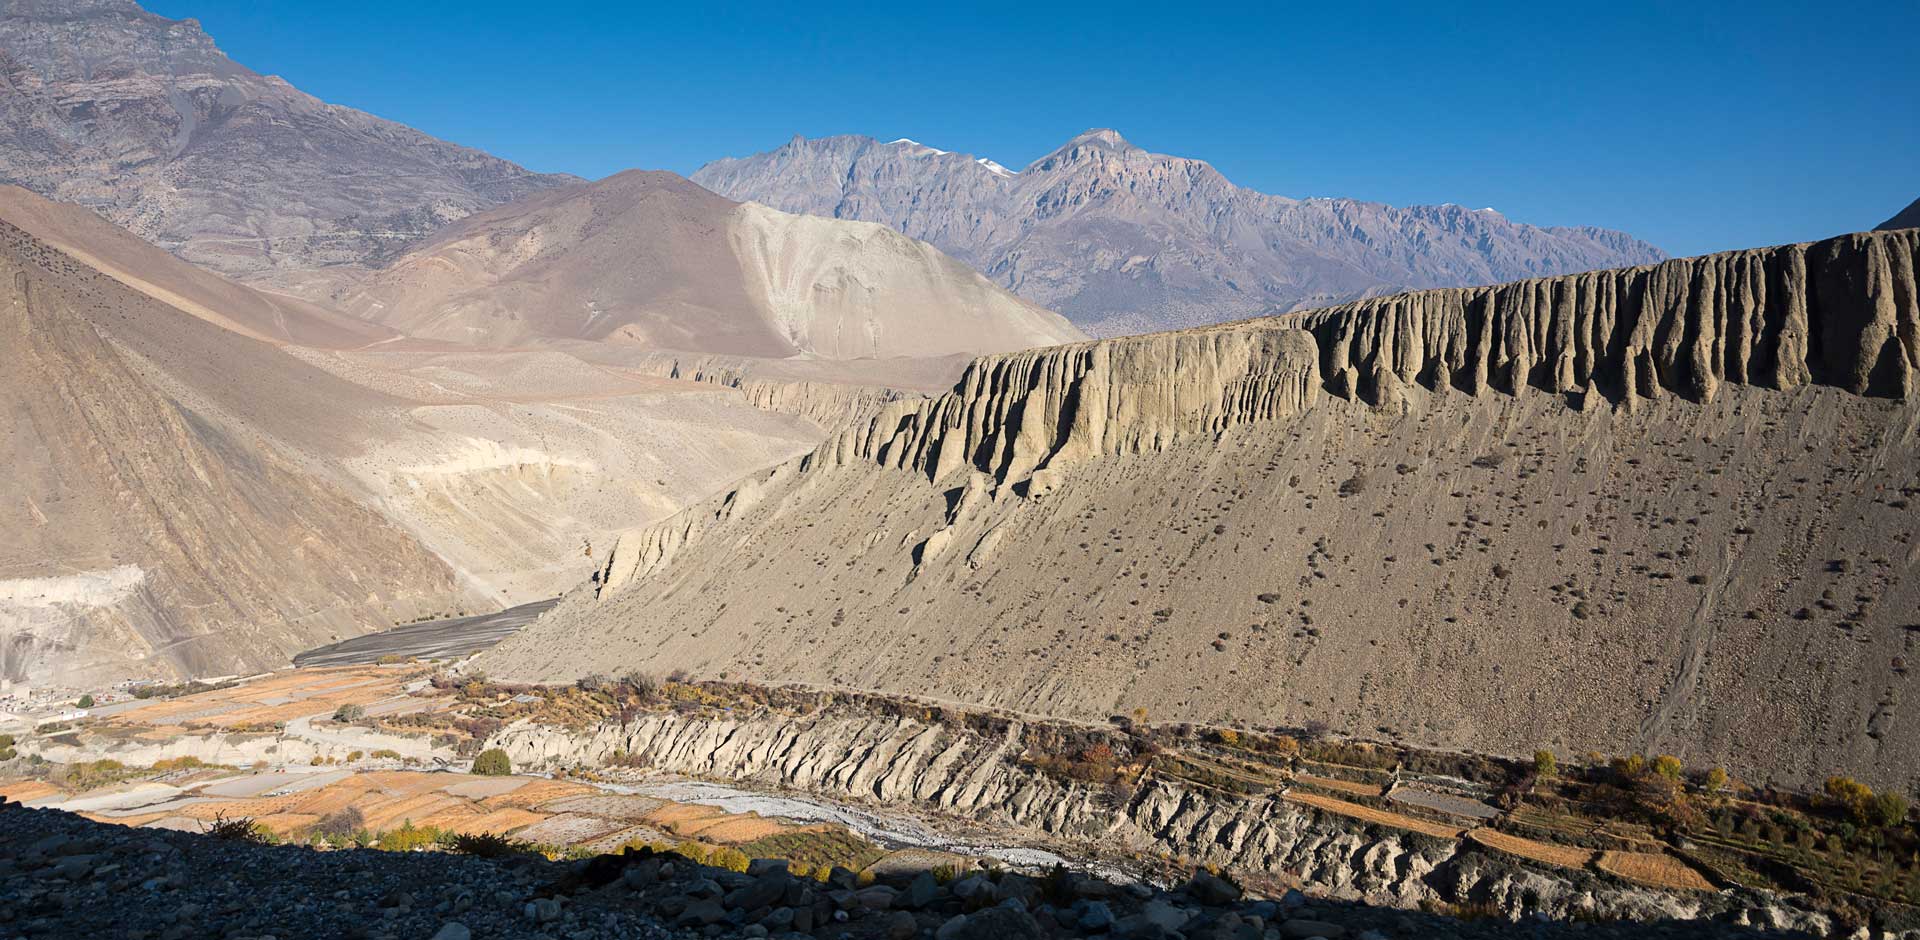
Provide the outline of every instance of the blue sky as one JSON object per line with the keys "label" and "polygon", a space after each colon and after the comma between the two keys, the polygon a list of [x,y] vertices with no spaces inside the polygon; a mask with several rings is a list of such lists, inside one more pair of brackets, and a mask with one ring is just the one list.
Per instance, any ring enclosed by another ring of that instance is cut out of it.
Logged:
{"label": "blue sky", "polygon": [[170,17],[196,16],[234,59],[328,100],[360,108],[540,169],[596,177],[634,166],[689,173],[709,159],[773,149],[791,136],[861,133],[984,155],[1018,169],[1087,127],[1112,126],[1144,148],[1209,160],[1238,184],[1288,196],[1346,196],[1402,205],[1445,202],[1495,207],[1517,221],[1621,228],[1679,255],[1807,239],[1874,226],[1920,194],[1920,3],[1904,0],[1847,8],[1801,3],[1491,3],[1463,13],[1438,3],[1209,6],[1200,4],[839,4],[802,2],[656,6],[647,4],[241,0],[148,0],[148,9]]}

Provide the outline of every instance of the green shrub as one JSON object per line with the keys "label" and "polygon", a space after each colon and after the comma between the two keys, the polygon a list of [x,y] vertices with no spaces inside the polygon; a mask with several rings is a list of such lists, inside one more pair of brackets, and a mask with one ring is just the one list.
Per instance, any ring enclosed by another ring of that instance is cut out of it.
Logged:
{"label": "green shrub", "polygon": [[338,845],[347,844],[355,834],[365,830],[365,821],[362,813],[357,807],[349,807],[325,816],[311,826],[308,831],[310,836]]}
{"label": "green shrub", "polygon": [[1542,749],[1535,752],[1533,759],[1533,764],[1536,774],[1541,777],[1551,777],[1557,772],[1557,760],[1554,754],[1549,750]]}
{"label": "green shrub", "polygon": [[474,762],[471,773],[479,775],[489,775],[498,776],[511,775],[512,771],[510,759],[504,750],[499,748],[491,748],[478,755]]}
{"label": "green shrub", "polygon": [[258,844],[272,844],[278,840],[272,833],[249,817],[230,817],[218,813],[215,819],[205,832],[208,836],[217,839]]}
{"label": "green shrub", "polygon": [[1867,815],[1868,821],[1883,828],[1889,828],[1897,826],[1904,822],[1909,812],[1909,801],[1902,795],[1892,792],[1882,792],[1874,797]]}
{"label": "green shrub", "polygon": [[76,703],[76,707],[82,709],[89,709],[95,706],[95,699],[89,694],[83,694]]}
{"label": "green shrub", "polygon": [[362,706],[355,704],[343,704],[337,708],[333,715],[333,721],[344,723],[356,721],[364,717],[365,711]]}
{"label": "green shrub", "polygon": [[455,852],[486,858],[497,858],[528,853],[535,850],[529,843],[510,839],[502,835],[487,833],[463,833],[452,836],[446,843],[449,849]]}
{"label": "green shrub", "polygon": [[432,827],[415,827],[410,820],[405,820],[400,828],[381,833],[376,842],[376,847],[382,850],[405,852],[423,849],[433,845],[440,841],[442,835],[439,830]]}

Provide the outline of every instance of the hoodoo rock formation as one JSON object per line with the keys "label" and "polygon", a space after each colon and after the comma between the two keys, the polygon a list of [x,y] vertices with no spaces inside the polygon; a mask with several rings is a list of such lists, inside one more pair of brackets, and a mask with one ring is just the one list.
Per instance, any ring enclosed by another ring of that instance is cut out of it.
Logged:
{"label": "hoodoo rock formation", "polygon": [[1343,732],[1455,749],[1665,750],[1760,781],[1806,782],[1837,771],[1901,786],[1920,780],[1920,742],[1910,732],[1908,661],[1915,654],[1920,477],[1915,396],[1920,337],[1915,271],[1920,232],[1877,233],[1486,288],[1420,292],[1296,315],[983,358],[943,397],[890,403],[809,454],[622,541],[596,584],[481,659],[490,675],[553,680],[632,667],[724,671],[743,678],[901,691],[1086,719],[1143,708],[1159,719],[1290,725],[1324,722]]}

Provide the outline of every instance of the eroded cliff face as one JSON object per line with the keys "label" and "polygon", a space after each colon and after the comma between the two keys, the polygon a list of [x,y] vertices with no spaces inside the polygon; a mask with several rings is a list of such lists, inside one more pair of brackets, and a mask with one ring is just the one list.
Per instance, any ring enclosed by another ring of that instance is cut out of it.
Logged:
{"label": "eroded cliff face", "polygon": [[1920,230],[1854,234],[1817,242],[1672,260],[1656,265],[1518,282],[1495,287],[1428,291],[1364,301],[1283,319],[1313,332],[1331,389],[1385,402],[1414,382],[1436,390],[1598,392],[1627,403],[1671,393],[1706,402],[1726,383],[1785,389],[1812,384],[1833,386],[1858,395],[1909,399],[1915,392],[1920,355],[1920,309],[1916,303],[1916,259],[1920,257]]}
{"label": "eroded cliff face", "polygon": [[664,354],[649,357],[638,366],[639,370],[666,378],[710,384],[739,390],[750,405],[763,410],[800,417],[827,431],[840,428],[859,416],[873,412],[881,406],[908,396],[907,392],[885,386],[778,377],[761,376],[758,361],[735,357],[707,356],[679,356]]}
{"label": "eroded cliff face", "polygon": [[646,715],[628,724],[608,723],[584,735],[528,725],[509,728],[488,743],[506,748],[516,767],[551,768],[602,764],[617,751],[660,771],[803,792],[878,808],[933,811],[953,821],[1012,828],[1037,843],[1094,856],[1164,854],[1295,882],[1315,892],[1406,907],[1432,902],[1488,902],[1509,916],[1594,917],[1605,919],[1725,918],[1734,922],[1827,931],[1827,920],[1760,892],[1669,893],[1577,872],[1532,868],[1444,839],[1374,828],[1268,797],[1238,797],[1155,776],[1119,803],[1107,789],[1050,778],[1015,761],[1030,745],[1018,721],[997,735],[914,719],[829,711],[800,717],[765,712],[722,718],[672,713]]}
{"label": "eroded cliff face", "polygon": [[1839,771],[1900,788],[1920,782],[1920,738],[1910,733],[1920,510],[1920,410],[1912,400],[1920,330],[1914,274],[1920,232],[1872,234],[1484,289],[1423,292],[1302,315],[982,358],[946,396],[893,403],[800,458],[620,542],[597,584],[482,658],[494,676],[551,680],[639,667],[886,690],[1086,719],[1147,707],[1157,718],[1333,727],[1449,749],[1671,752],[1757,782],[1803,785]]}
{"label": "eroded cliff face", "polygon": [[1045,349],[977,359],[951,394],[923,402],[897,405],[817,451],[823,465],[862,461],[917,470],[938,482],[963,467],[978,469],[1003,483],[1022,481],[1040,469],[1059,470],[1088,458],[1155,451],[1191,435],[1217,433],[1232,425],[1293,415],[1311,406],[1319,392],[1312,337],[1300,331],[1258,322],[1234,328],[1152,335]]}

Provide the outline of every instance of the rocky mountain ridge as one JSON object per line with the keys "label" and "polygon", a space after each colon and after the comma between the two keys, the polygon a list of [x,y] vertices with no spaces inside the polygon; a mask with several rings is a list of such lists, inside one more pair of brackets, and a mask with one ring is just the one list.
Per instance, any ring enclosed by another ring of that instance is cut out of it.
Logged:
{"label": "rocky mountain ridge", "polygon": [[[278,662],[289,652],[361,626],[457,605],[468,598],[445,563],[397,527],[303,465],[294,448],[327,449],[351,432],[354,411],[380,411],[398,405],[282,355],[266,344],[172,309],[72,260],[9,224],[0,221],[0,332],[8,336],[8,362],[0,381],[7,402],[3,457],[14,492],[0,509],[10,537],[0,552],[0,621],[8,640],[0,652],[0,674],[10,679],[103,681],[131,676],[224,675]],[[263,442],[259,416],[288,408],[308,412],[292,438]]]}
{"label": "rocky mountain ridge", "polygon": [[227,57],[194,19],[172,20],[146,12],[131,0],[11,0],[0,4],[0,160],[0,179],[60,201],[83,204],[142,237],[202,267],[319,296],[427,233],[463,216],[575,179],[562,175],[538,174],[476,150],[441,141],[411,128],[307,95],[278,77],[257,74]]}
{"label": "rocky mountain ridge", "polygon": [[731,198],[756,201],[790,212],[879,222],[949,252],[1025,298],[1061,312],[1091,333],[1104,336],[1182,327],[1322,305],[1412,288],[1481,284],[1657,261],[1665,254],[1621,233],[1587,227],[1542,228],[1513,223],[1491,209],[1471,210],[1452,205],[1399,208],[1347,199],[1289,199],[1236,186],[1204,161],[1148,153],[1107,129],[1085,132],[1017,174],[988,167],[966,154],[944,152],[910,141],[881,142],[865,137],[796,138],[771,153],[712,162],[694,173],[693,180]]}

